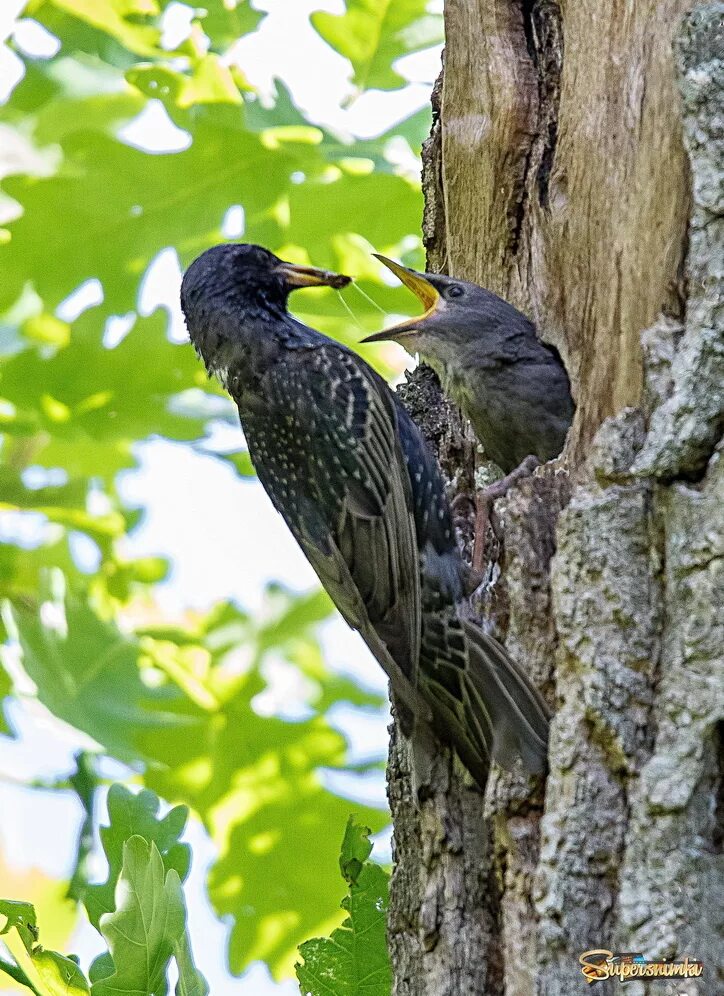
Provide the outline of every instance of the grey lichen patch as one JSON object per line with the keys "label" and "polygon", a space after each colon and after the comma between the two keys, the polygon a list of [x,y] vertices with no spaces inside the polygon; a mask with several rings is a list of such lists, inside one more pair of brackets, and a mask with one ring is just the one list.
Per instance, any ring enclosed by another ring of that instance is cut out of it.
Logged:
{"label": "grey lichen patch", "polygon": [[707,971],[698,993],[720,992],[721,954],[719,931],[720,899],[724,885],[724,870],[714,842],[715,827],[711,801],[718,776],[714,741],[709,730],[695,722],[682,730],[684,742],[691,741],[692,733],[698,738],[694,755],[686,756],[679,746],[662,744],[643,773],[640,788],[632,798],[631,822],[628,835],[630,841],[623,870],[620,902],[622,945],[627,949],[642,949],[654,956],[671,958],[685,952],[704,958]]}
{"label": "grey lichen patch", "polygon": [[671,361],[672,393],[653,411],[648,438],[635,466],[636,472],[668,480],[701,473],[724,429],[724,297],[721,292],[724,269],[724,92],[724,3],[718,2],[698,7],[684,19],[677,46],[680,93],[682,97],[684,134],[692,175],[692,204],[686,272],[688,295],[685,330]]}
{"label": "grey lichen patch", "polygon": [[722,664],[724,655],[724,526],[724,454],[720,448],[713,459],[701,490],[681,484],[675,485],[661,496],[666,525],[665,548],[666,615],[667,623],[662,650],[658,695],[660,702],[656,754],[650,763],[656,766],[656,757],[676,758],[676,766],[667,777],[660,768],[649,790],[650,801],[677,798],[678,804],[685,805],[701,778],[705,741],[716,722],[724,716],[724,679]]}
{"label": "grey lichen patch", "polygon": [[599,483],[603,484],[627,481],[631,476],[631,469],[637,455],[643,444],[646,434],[643,414],[640,409],[627,407],[603,422],[592,442],[589,457],[588,464]]}
{"label": "grey lichen patch", "polygon": [[[539,916],[541,973],[538,991],[562,996],[580,988],[580,969],[570,952],[605,946],[614,931],[619,869],[626,841],[629,783],[651,754],[650,718],[658,648],[660,593],[650,553],[650,494],[640,482],[603,488],[594,483],[578,489],[560,517],[552,573],[553,602],[559,641],[558,691],[561,702],[551,727],[550,768],[542,827],[543,838],[535,904]],[[614,431],[609,440],[615,466],[630,453],[629,432]]]}
{"label": "grey lichen patch", "polygon": [[[546,809],[542,824],[542,847],[534,894],[539,921],[538,980],[536,992],[561,996],[580,991],[580,969],[573,953],[599,946],[610,936],[611,915],[615,904],[617,871],[624,840],[626,797],[623,784],[611,774],[606,758],[594,747],[587,745],[584,758],[579,751],[571,767],[552,771],[548,789]],[[565,741],[572,737],[580,745],[585,743],[585,731],[581,724],[576,737],[576,710],[569,705],[556,718],[552,733],[552,751],[557,753],[559,736]]]}
{"label": "grey lichen patch", "polygon": [[653,413],[649,435],[634,468],[635,472],[642,476],[652,475],[667,480],[682,476],[695,476],[705,465],[724,428],[724,340],[721,327],[692,329],[689,325],[672,365],[672,378],[675,386],[671,398]]}
{"label": "grey lichen patch", "polygon": [[423,243],[427,251],[427,269],[434,272],[446,272],[445,219],[445,209],[442,176],[442,129],[440,116],[444,75],[442,68],[431,93],[432,121],[430,135],[423,145],[423,159],[422,188],[424,199],[422,230]]}
{"label": "grey lichen patch", "polygon": [[480,445],[477,448],[480,459],[476,466],[475,473],[475,485],[476,489],[481,490],[501,479],[503,474],[498,465],[489,460],[485,459],[484,452]]}
{"label": "grey lichen patch", "polygon": [[560,517],[558,532],[558,551],[554,559],[552,579],[555,612],[561,648],[559,678],[561,694],[576,701],[581,714],[596,727],[606,727],[619,742],[620,750],[627,758],[639,758],[647,749],[647,730],[657,652],[658,588],[652,570],[649,529],[649,493],[643,485],[637,484],[601,489],[594,485],[580,488]]}
{"label": "grey lichen patch", "polygon": [[714,456],[700,489],[678,483],[660,492],[658,516],[664,527],[664,627],[655,705],[657,728],[654,750],[630,796],[630,820],[620,893],[620,943],[625,950],[643,950],[651,957],[672,957],[684,954],[704,959],[707,972],[696,993],[718,993],[724,953],[717,935],[724,884],[724,866],[717,843],[713,799],[721,773],[717,768],[715,726],[724,714],[724,684],[722,674],[724,579],[724,460],[721,451]]}
{"label": "grey lichen patch", "polygon": [[674,386],[672,367],[678,344],[683,336],[684,326],[678,321],[664,314],[654,325],[644,331],[641,336],[641,344],[644,362],[644,385],[643,406],[646,413],[651,413],[665,403],[673,394]]}

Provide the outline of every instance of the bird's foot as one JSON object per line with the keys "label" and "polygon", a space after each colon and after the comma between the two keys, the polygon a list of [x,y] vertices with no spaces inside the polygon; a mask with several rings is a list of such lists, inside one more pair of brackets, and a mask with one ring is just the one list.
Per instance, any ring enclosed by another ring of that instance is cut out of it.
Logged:
{"label": "bird's foot", "polygon": [[488,524],[495,530],[493,522],[493,507],[496,500],[506,495],[513,486],[523,479],[532,475],[535,470],[540,464],[540,460],[534,455],[530,455],[522,461],[520,465],[503,478],[489,485],[477,493],[475,504],[476,508],[475,531],[472,564],[472,571],[481,576],[484,572],[485,546]]}

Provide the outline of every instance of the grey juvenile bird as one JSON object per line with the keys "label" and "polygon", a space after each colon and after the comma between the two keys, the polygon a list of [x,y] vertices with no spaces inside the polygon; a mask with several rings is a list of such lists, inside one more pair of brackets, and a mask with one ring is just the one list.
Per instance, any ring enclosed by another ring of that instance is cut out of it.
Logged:
{"label": "grey juvenile bird", "polygon": [[[557,349],[539,340],[534,324],[516,308],[489,291],[471,283],[443,275],[419,273],[382,256],[377,256],[420,300],[427,310],[421,315],[366,338],[365,342],[392,340],[417,353],[436,371],[444,389],[468,417],[486,453],[508,476],[483,493],[483,497],[499,497],[514,480],[561,453],[575,410],[568,376]],[[474,557],[474,567],[479,568],[480,556]],[[484,539],[476,528],[476,541]]]}
{"label": "grey juvenile bird", "polygon": [[435,745],[430,733],[454,747],[478,783],[484,787],[491,757],[507,766],[520,754],[529,770],[541,771],[545,767],[548,720],[543,699],[500,645],[463,617],[463,567],[454,538],[450,512],[438,466],[419,431],[386,383],[356,354],[296,320],[287,310],[287,299],[294,287],[315,285],[344,286],[349,279],[326,271],[290,265],[258,245],[216,245],[193,262],[183,278],[181,301],[191,339],[210,373],[217,376],[236,402],[252,461],[266,490],[348,624],[358,630],[389,677],[404,733],[412,740],[414,764],[425,763]]}

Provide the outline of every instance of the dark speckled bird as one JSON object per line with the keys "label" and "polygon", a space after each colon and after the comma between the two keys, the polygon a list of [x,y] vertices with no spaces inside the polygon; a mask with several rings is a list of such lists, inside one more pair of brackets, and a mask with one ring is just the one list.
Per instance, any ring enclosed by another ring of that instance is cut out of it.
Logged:
{"label": "dark speckled bird", "polygon": [[326,271],[290,265],[259,246],[236,244],[213,247],[194,261],[183,278],[181,301],[191,339],[210,373],[217,376],[236,402],[252,461],[266,490],[349,626],[358,630],[389,677],[403,732],[411,739],[416,779],[421,784],[437,739],[453,746],[480,786],[485,784],[491,758],[508,767],[519,754],[528,768],[537,772],[545,767],[548,720],[544,700],[500,645],[464,617],[463,566],[454,538],[450,512],[438,466],[419,431],[386,383],[356,354],[296,320],[287,310],[287,298],[294,288],[313,285],[344,286],[349,279]]}
{"label": "dark speckled bird", "polygon": [[[538,463],[553,459],[561,453],[575,410],[568,376],[558,351],[538,338],[534,324],[517,309],[488,290],[468,282],[443,275],[416,272],[380,255],[376,256],[418,297],[426,309],[424,313],[369,337],[364,342],[391,340],[418,354],[435,370],[446,393],[458,404],[470,422],[488,457],[501,467],[507,477],[483,492],[483,498],[501,496],[514,481],[531,472]],[[474,557],[474,567],[479,568],[479,556]]]}

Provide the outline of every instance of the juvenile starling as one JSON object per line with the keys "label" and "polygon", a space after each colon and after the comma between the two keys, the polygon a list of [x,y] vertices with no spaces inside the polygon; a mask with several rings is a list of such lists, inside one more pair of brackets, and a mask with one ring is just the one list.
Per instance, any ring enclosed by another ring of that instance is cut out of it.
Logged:
{"label": "juvenile starling", "polygon": [[489,503],[504,494],[515,481],[531,473],[538,464],[560,455],[575,412],[569,379],[558,351],[538,338],[534,324],[514,307],[491,292],[472,283],[442,275],[417,272],[376,253],[377,257],[418,297],[426,309],[423,314],[365,338],[364,342],[393,340],[422,357],[438,374],[444,391],[461,407],[489,458],[501,467],[506,477],[483,491],[479,500],[473,568],[480,570]]}
{"label": "juvenile starling", "polygon": [[296,320],[287,310],[287,298],[295,287],[321,285],[343,287],[350,279],[314,268],[290,265],[259,246],[236,244],[214,246],[193,262],[182,279],[181,302],[190,336],[209,373],[217,376],[237,404],[250,455],[262,483],[347,623],[359,632],[388,675],[403,731],[412,742],[414,766],[430,757],[433,731],[441,741],[453,746],[480,786],[484,787],[491,757],[507,766],[520,754],[529,770],[540,771],[545,767],[548,720],[543,699],[498,643],[464,618],[463,567],[454,539],[451,516],[438,466],[417,428],[386,383],[356,354]]}

